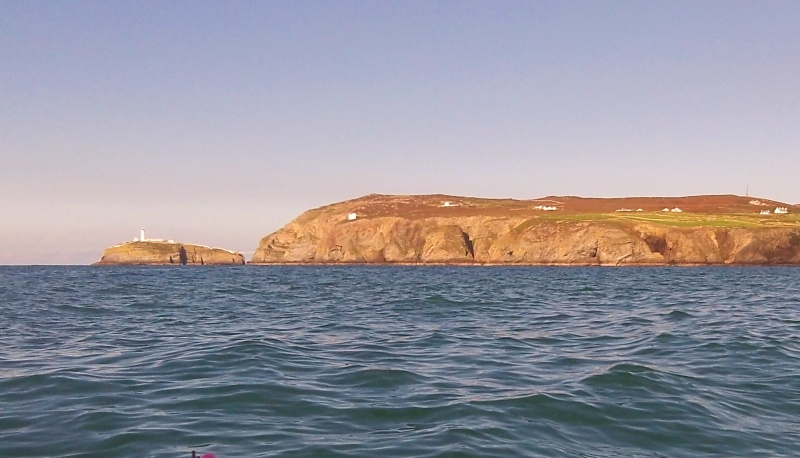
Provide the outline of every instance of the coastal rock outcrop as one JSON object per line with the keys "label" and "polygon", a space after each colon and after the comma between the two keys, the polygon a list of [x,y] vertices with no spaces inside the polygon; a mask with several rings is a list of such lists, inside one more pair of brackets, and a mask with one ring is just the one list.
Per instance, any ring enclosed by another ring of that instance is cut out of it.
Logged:
{"label": "coastal rock outcrop", "polygon": [[97,265],[241,265],[245,264],[245,258],[239,253],[223,249],[191,244],[157,241],[134,241],[120,244],[106,249]]}
{"label": "coastal rock outcrop", "polygon": [[[800,264],[800,224],[795,217],[763,219],[754,215],[746,196],[706,196],[671,198],[595,199],[555,197],[529,201],[466,198],[450,196],[369,196],[310,210],[274,233],[262,238],[250,264],[291,263],[394,263],[548,265],[654,265],[775,264]],[[691,209],[692,213],[680,211],[678,205]]]}

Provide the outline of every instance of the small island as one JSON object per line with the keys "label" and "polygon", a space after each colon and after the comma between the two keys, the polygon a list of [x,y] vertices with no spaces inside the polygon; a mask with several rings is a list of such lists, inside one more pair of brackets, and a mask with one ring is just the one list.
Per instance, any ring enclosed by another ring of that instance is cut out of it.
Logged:
{"label": "small island", "polygon": [[571,196],[551,196],[533,200],[490,199],[444,195],[371,195],[307,211],[279,230],[263,237],[249,264],[354,264],[543,265],[800,265],[800,208],[773,200],[733,195],[713,195],[678,197],[587,198]]}
{"label": "small island", "polygon": [[101,259],[94,265],[245,265],[245,260],[242,254],[225,249],[193,244],[180,243],[173,240],[157,239],[146,239],[144,228],[142,228],[139,237],[133,240],[116,245],[104,250]]}

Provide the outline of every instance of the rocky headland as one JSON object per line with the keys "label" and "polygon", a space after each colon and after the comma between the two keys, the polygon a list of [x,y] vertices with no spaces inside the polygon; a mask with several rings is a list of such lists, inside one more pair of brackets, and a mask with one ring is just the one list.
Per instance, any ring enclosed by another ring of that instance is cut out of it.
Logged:
{"label": "rocky headland", "polygon": [[240,253],[218,248],[199,245],[179,243],[168,241],[130,241],[105,249],[100,260],[96,265],[241,265],[245,264],[245,259]]}
{"label": "rocky headland", "polygon": [[250,264],[294,263],[302,264],[351,263],[550,265],[746,265],[800,264],[800,220],[796,214],[800,208],[771,200],[731,195],[671,197],[616,198],[549,197],[535,200],[485,199],[440,195],[404,196],[370,195],[364,197],[309,210],[279,230],[262,238]]}

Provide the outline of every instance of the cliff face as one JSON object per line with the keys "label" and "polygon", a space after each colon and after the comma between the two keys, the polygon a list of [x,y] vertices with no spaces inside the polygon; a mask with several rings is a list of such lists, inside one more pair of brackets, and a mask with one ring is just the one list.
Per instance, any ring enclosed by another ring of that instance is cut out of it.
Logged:
{"label": "cliff face", "polygon": [[[562,265],[760,264],[800,264],[800,225],[792,222],[775,226],[754,224],[748,220],[741,222],[744,227],[728,227],[709,216],[694,222],[687,215],[680,220],[670,220],[654,208],[623,214],[570,213],[564,200],[546,200],[562,206],[554,211],[542,211],[543,201],[496,201],[445,196],[371,196],[308,211],[278,231],[263,238],[250,263],[406,263]],[[662,199],[653,204],[663,205]]]}
{"label": "cliff face", "polygon": [[217,248],[188,244],[161,242],[129,242],[105,249],[97,265],[166,265],[170,264],[177,265],[243,265],[245,261],[243,256],[239,253]]}

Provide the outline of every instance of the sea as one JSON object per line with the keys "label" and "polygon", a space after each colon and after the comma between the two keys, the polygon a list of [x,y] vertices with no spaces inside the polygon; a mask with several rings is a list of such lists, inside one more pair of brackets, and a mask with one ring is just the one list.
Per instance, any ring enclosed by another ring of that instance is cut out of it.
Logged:
{"label": "sea", "polygon": [[533,267],[343,266],[129,267],[0,266],[0,457],[71,457],[190,458],[192,452],[220,457],[776,457],[800,455],[800,267]]}

